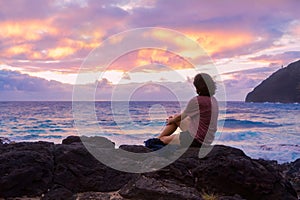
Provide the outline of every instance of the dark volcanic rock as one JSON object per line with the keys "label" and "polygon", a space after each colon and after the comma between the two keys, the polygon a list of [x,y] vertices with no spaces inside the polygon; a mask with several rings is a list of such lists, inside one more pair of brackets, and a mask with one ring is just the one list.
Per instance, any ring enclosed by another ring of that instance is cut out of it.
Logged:
{"label": "dark volcanic rock", "polygon": [[105,193],[99,192],[85,192],[87,193],[83,193],[77,194],[76,200],[126,200],[126,199],[120,196],[118,192]]}
{"label": "dark volcanic rock", "polygon": [[0,145],[0,197],[18,197],[26,195],[29,196],[36,196],[40,195],[47,190],[52,183],[53,175],[54,162],[53,157],[51,152],[54,146],[53,143],[40,142],[36,143],[22,143],[8,144]]}
{"label": "dark volcanic rock", "polygon": [[77,145],[56,145],[54,154],[56,163],[54,173],[54,184],[62,185],[66,188],[75,193],[80,192],[94,191],[105,192],[114,191],[118,190],[130,180],[131,180],[134,175],[132,174],[121,172],[108,167],[97,160],[87,151],[83,145],[79,144]]}
{"label": "dark volcanic rock", "polygon": [[236,195],[232,196],[222,196],[217,199],[220,200],[246,200],[244,199],[241,197],[240,196],[240,195]]}
{"label": "dark volcanic rock", "polygon": [[137,179],[133,180],[128,184],[121,189],[120,194],[125,197],[131,199],[136,199],[151,200],[155,199],[160,200],[176,200],[180,199],[191,200],[202,200],[201,196],[199,191],[192,187],[187,186],[178,182],[165,179],[165,180],[161,179],[157,179],[141,175]]}
{"label": "dark volcanic rock", "polygon": [[[214,146],[211,152],[205,158],[198,158],[199,148],[190,148],[176,161],[160,170],[154,172],[135,174],[115,170],[103,164],[93,157],[85,147],[97,149],[100,155],[109,154],[113,162],[123,166],[128,164],[128,158],[115,155],[116,151],[124,150],[136,153],[146,153],[151,151],[144,147],[137,145],[122,145],[119,149],[111,148],[114,144],[104,138],[94,138],[85,140],[89,142],[85,146],[76,138],[70,138],[62,144],[55,144],[45,142],[5,144],[0,145],[0,197],[39,196],[46,200],[59,199],[161,199],[203,199],[201,195],[204,192],[208,194],[214,194],[224,199],[259,199],[263,200],[284,199],[297,199],[295,191],[290,184],[282,175],[280,171],[284,168],[273,161],[257,160],[251,159],[238,149],[219,145]],[[299,169],[300,161],[298,160],[289,165],[289,168],[285,168],[285,173],[296,189],[299,185]],[[161,162],[170,158],[160,157],[151,157],[145,154],[144,162],[149,163]],[[179,151],[172,147],[168,150]],[[90,141],[99,141],[94,143]]]}
{"label": "dark volcanic rock", "polygon": [[68,136],[68,137],[62,140],[62,144],[70,144],[77,143],[81,143],[81,140],[79,136]]}
{"label": "dark volcanic rock", "polygon": [[144,146],[138,145],[121,145],[119,148],[129,152],[138,153],[148,153],[152,151],[148,148]]}
{"label": "dark volcanic rock", "polygon": [[300,60],[290,64],[286,67],[278,70],[260,84],[251,92],[246,96],[246,102],[280,102],[285,103],[296,102],[300,102]]}
{"label": "dark volcanic rock", "polygon": [[297,159],[297,160],[289,164],[288,165],[288,166],[284,172],[286,177],[291,183],[294,188],[298,194],[299,198],[300,196],[300,159]]}
{"label": "dark volcanic rock", "polygon": [[114,148],[115,146],[115,144],[111,141],[104,137],[97,136],[95,137],[88,137],[84,136],[78,137],[80,136],[69,136],[61,142],[63,143],[61,144],[71,144],[82,143],[86,145],[87,144],[92,145],[99,148]]}
{"label": "dark volcanic rock", "polygon": [[296,195],[289,182],[282,178],[280,171],[273,168],[272,165],[254,160],[245,155],[241,150],[220,145],[216,145],[209,154],[198,162],[198,166],[194,169],[192,171],[195,181],[196,188],[199,190],[203,189],[212,193],[219,193],[227,195],[231,195],[238,194],[242,197],[248,199],[296,199]]}
{"label": "dark volcanic rock", "polygon": [[[219,194],[227,196],[233,196],[238,193],[243,199],[260,199],[264,200],[283,199],[297,199],[296,194],[289,182],[282,177],[279,170],[267,162],[259,160],[254,160],[244,154],[241,150],[220,145],[216,145],[206,157],[201,159],[198,158],[199,149],[195,148],[191,148],[179,159],[170,165],[158,171],[149,173],[144,173],[135,180],[132,181],[121,189],[120,194],[127,198],[140,199],[201,199],[199,192],[205,191],[209,194]],[[237,197],[226,197],[231,198],[239,199]]]}
{"label": "dark volcanic rock", "polygon": [[41,199],[44,200],[75,200],[76,198],[74,194],[69,190],[62,186],[58,185],[54,185]]}

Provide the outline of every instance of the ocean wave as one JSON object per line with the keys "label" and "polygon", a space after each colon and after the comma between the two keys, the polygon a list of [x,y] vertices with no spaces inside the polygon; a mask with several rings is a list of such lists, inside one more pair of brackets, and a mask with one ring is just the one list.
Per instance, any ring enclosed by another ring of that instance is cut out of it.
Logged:
{"label": "ocean wave", "polygon": [[62,133],[67,131],[65,130],[60,128],[56,128],[54,129],[50,129],[50,132],[62,132]]}
{"label": "ocean wave", "polygon": [[[281,162],[291,161],[300,157],[300,146],[290,144],[300,144],[299,116],[300,104],[296,103],[292,104],[260,103],[230,102],[226,102],[226,108],[220,106],[219,121],[219,132],[216,133],[216,142],[228,145],[233,145],[244,150],[250,156],[256,158],[260,158],[275,159]],[[61,143],[62,139],[69,135],[73,135],[77,133],[77,128],[72,113],[72,102],[0,102],[0,137],[8,138],[12,141],[36,141],[41,140]],[[143,141],[149,138],[157,136],[161,131],[165,124],[165,110],[167,115],[180,111],[180,107],[172,102],[160,102],[164,109],[159,109],[153,106],[159,102],[134,102],[129,105],[129,110],[124,108],[121,103],[120,110],[115,109],[112,113],[110,102],[95,102],[97,120],[87,118],[77,119],[76,123],[80,124],[86,128],[85,136],[97,135],[107,137],[118,144],[139,144],[143,145]]]}
{"label": "ocean wave", "polygon": [[275,151],[283,150],[287,150],[285,149],[291,150],[295,150],[293,151],[297,150],[299,154],[300,152],[300,145],[294,144],[265,144],[258,147],[262,150],[268,151],[272,151],[277,150]]}
{"label": "ocean wave", "polygon": [[267,127],[280,127],[283,125],[281,124],[277,124],[273,122],[262,122],[246,120],[230,119],[225,119],[224,122],[224,127],[227,128],[257,128],[262,127],[260,128]]}
{"label": "ocean wave", "polygon": [[17,136],[16,136],[9,138],[11,141],[34,141],[39,140],[50,139],[54,138],[52,139],[60,139],[63,137],[60,135],[41,135],[31,134],[27,134],[29,135]]}
{"label": "ocean wave", "polygon": [[219,140],[224,142],[225,141],[249,141],[249,140],[253,141],[255,137],[255,139],[257,139],[261,138],[261,133],[259,132],[250,131],[246,131],[244,132],[232,132],[234,133],[227,132],[221,133],[218,139]]}

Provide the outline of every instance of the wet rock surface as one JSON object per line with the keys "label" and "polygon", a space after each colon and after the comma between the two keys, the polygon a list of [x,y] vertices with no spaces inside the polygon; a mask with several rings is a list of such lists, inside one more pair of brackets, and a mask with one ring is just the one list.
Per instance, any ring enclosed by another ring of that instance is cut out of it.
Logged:
{"label": "wet rock surface", "polygon": [[52,152],[54,147],[54,143],[38,142],[36,143],[24,143],[6,144],[0,145],[0,197],[13,197],[26,195],[30,196],[34,196],[42,194],[45,191],[51,186],[53,177],[54,161]]}
{"label": "wet rock surface", "polygon": [[300,159],[297,159],[296,161],[289,163],[281,165],[281,168],[284,176],[291,184],[296,191],[298,195],[299,200],[300,198]]}
{"label": "wet rock surface", "polygon": [[[221,199],[298,199],[295,189],[299,192],[300,159],[294,162],[284,166],[271,161],[259,160],[252,159],[244,154],[241,150],[227,146],[215,145],[205,157],[199,159],[199,148],[189,148],[179,159],[167,166],[157,171],[145,173],[132,173],[124,172],[113,169],[98,161],[89,151],[96,149],[98,153],[107,154],[122,150],[137,153],[147,153],[151,151],[143,146],[135,145],[123,145],[118,149],[113,148],[114,144],[105,138],[100,137],[86,138],[84,143],[88,145],[88,151],[77,136],[67,137],[62,144],[56,144],[44,142],[5,144],[0,145],[0,198],[17,197],[40,197],[47,200],[54,199],[155,199],[165,200],[180,199],[199,200],[203,199],[203,194],[215,194]],[[113,154],[112,159],[121,165],[125,165],[129,158],[119,157]],[[163,162],[166,158],[156,157],[153,162]],[[144,159],[151,161],[151,156]]]}

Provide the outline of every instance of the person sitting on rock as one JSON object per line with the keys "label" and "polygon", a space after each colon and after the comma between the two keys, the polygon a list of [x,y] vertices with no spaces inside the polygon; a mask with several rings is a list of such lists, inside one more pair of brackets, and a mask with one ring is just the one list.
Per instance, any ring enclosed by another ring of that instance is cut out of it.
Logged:
{"label": "person sitting on rock", "polygon": [[[215,95],[216,85],[211,76],[205,73],[200,73],[195,76],[193,83],[196,89],[198,95],[192,98],[188,103],[185,109],[182,113],[171,116],[167,119],[166,125],[161,133],[158,137],[164,144],[179,144],[183,146],[192,146],[201,147],[202,144],[210,144],[213,142],[215,133],[217,129],[217,121],[219,109],[218,108],[218,104],[216,99],[213,95]],[[173,134],[179,126],[182,132],[178,134]]]}

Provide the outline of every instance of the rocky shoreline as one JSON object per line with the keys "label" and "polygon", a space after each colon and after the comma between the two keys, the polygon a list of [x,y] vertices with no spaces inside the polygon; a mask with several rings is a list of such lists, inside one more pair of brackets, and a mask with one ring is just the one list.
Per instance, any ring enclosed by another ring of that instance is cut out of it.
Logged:
{"label": "rocky shoreline", "polygon": [[[47,200],[62,199],[96,199],[107,200],[146,199],[171,200],[183,199],[187,200],[216,199],[230,199],[234,200],[245,199],[260,199],[264,200],[285,199],[298,199],[296,194],[300,195],[300,159],[293,162],[280,165],[275,161],[268,161],[260,159],[252,159],[244,154],[241,150],[231,147],[220,145],[215,145],[208,155],[203,158],[198,158],[199,148],[189,148],[181,157],[171,164],[155,172],[141,173],[134,173],[122,172],[108,167],[97,160],[88,152],[78,136],[69,136],[60,144],[45,142],[25,142],[4,144],[0,140],[0,199],[43,199]],[[91,137],[90,142],[97,140],[97,144],[101,144],[100,151],[118,151],[112,142],[105,138],[99,137]],[[119,148],[130,152],[143,153],[151,151],[145,147],[134,145],[123,145]],[[126,158],[115,158],[120,165],[126,164]],[[160,162],[159,159],[152,162]]]}

